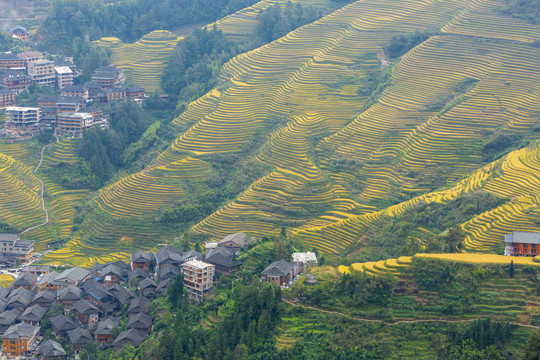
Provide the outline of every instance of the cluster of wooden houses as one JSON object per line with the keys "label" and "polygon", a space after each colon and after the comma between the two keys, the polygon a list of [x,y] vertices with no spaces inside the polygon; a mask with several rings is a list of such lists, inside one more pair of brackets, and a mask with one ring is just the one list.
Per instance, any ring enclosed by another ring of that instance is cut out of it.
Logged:
{"label": "cluster of wooden houses", "polygon": [[[112,346],[116,352],[128,344],[137,347],[144,341],[153,324],[151,305],[153,299],[164,295],[170,284],[179,276],[190,299],[197,302],[203,301],[212,289],[216,273],[228,275],[238,270],[242,262],[236,259],[237,255],[250,244],[251,239],[245,233],[236,233],[228,236],[218,243],[206,243],[206,258],[198,251],[184,251],[172,246],[163,246],[155,253],[140,251],[131,254],[130,264],[118,261],[95,265],[88,269],[76,267],[59,272],[49,270],[48,266],[27,266],[9,288],[0,288],[0,334],[2,338],[2,352],[5,357],[32,356],[48,359],[62,359],[67,357],[66,344],[75,353],[82,351],[88,341],[96,341],[102,347]],[[315,253],[294,253],[292,263],[281,260],[273,263],[262,272],[261,280],[288,286],[296,275],[303,273],[307,267],[317,263]],[[43,322],[46,318],[57,339],[43,339]],[[122,323],[120,315],[128,313],[128,321]],[[55,304],[61,304],[61,314]]]}

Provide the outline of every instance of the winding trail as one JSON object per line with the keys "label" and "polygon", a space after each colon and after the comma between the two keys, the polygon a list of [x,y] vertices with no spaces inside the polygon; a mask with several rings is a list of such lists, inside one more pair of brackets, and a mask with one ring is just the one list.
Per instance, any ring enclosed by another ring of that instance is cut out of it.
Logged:
{"label": "winding trail", "polygon": [[[406,320],[399,320],[395,322],[389,322],[382,320],[374,319],[370,319],[358,317],[351,316],[340,312],[334,311],[326,310],[319,308],[300,304],[283,299],[282,301],[292,306],[296,306],[300,305],[306,308],[317,311],[329,314],[338,315],[352,320],[369,322],[380,323],[390,326],[394,326],[399,324],[408,323],[436,322],[451,323],[462,323],[471,322],[475,321],[479,319],[485,319],[482,317],[467,319],[452,320],[442,319],[428,319]],[[515,322],[509,322],[510,324],[518,326],[536,329],[540,329],[540,326],[537,326]]]}
{"label": "winding trail", "polygon": [[48,224],[49,220],[49,214],[45,206],[44,197],[44,184],[42,180],[37,176],[37,172],[41,165],[42,165],[44,154],[45,149],[53,145],[59,141],[58,137],[55,130],[54,137],[55,135],[56,140],[55,142],[45,145],[41,148],[40,160],[36,166],[33,171],[37,178],[40,183],[41,188],[41,192],[40,196],[42,205],[42,209],[44,210],[46,217],[44,222],[26,229],[26,230],[22,231],[19,235],[21,235],[27,232]]}

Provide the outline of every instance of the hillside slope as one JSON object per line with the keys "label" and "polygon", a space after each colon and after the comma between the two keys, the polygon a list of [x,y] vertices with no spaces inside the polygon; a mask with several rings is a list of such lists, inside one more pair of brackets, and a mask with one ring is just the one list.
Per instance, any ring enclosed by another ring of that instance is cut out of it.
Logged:
{"label": "hillside slope", "polygon": [[110,48],[112,52],[112,64],[123,70],[128,84],[140,86],[145,88],[147,92],[152,92],[159,89],[159,85],[161,80],[161,74],[177,43],[181,38],[165,30],[155,30],[144,36],[139,40],[132,44],[123,44],[119,38],[103,38],[94,42],[99,45]]}
{"label": "hillside slope", "polygon": [[[504,131],[534,140],[539,134],[532,131],[540,98],[537,80],[540,50],[529,45],[540,36],[540,27],[496,13],[501,1],[484,0],[465,3],[449,0],[416,2],[374,0],[353,3],[272,43],[234,58],[223,69],[221,85],[193,103],[174,121],[178,129],[178,137],[153,165],[103,189],[89,204],[93,212],[82,225],[82,243],[103,247],[115,242],[117,248],[140,246],[150,247],[158,241],[179,235],[186,224],[159,222],[160,213],[175,203],[186,201],[192,194],[211,187],[210,179],[221,178],[221,187],[235,189],[212,214],[193,226],[194,231],[220,237],[232,232],[245,231],[256,236],[272,234],[285,225],[309,244],[329,253],[342,251],[358,240],[363,228],[382,214],[395,212],[411,203],[423,201],[438,201],[445,196],[456,196],[475,180],[466,177],[484,164],[482,147]],[[504,172],[487,190],[504,197],[517,197],[514,201],[473,219],[463,226],[470,234],[466,245],[471,249],[484,251],[500,240],[500,233],[516,226],[532,229],[536,227],[530,214],[539,204],[535,188],[520,188],[512,178],[510,164],[521,163],[525,174],[534,179],[538,153],[535,146],[483,168],[474,177],[485,171],[494,176]],[[399,59],[391,61],[387,76],[374,76],[381,70],[381,51],[393,36],[434,29],[440,30]],[[428,194],[441,186],[449,186],[464,178],[452,191]],[[128,246],[119,241],[126,236],[134,238]],[[489,217],[490,227],[482,226]],[[480,181],[476,186],[480,188],[487,183]]]}

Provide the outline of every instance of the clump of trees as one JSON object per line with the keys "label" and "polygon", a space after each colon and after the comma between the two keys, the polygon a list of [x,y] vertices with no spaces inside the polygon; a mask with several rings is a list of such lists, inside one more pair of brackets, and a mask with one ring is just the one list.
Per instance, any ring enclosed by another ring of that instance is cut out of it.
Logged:
{"label": "clump of trees", "polygon": [[260,11],[257,17],[258,23],[255,34],[261,43],[268,43],[283,36],[301,26],[311,23],[320,18],[322,14],[318,12],[311,6],[304,7],[299,3],[294,4],[289,1],[283,9],[278,3]]}
{"label": "clump of trees", "polygon": [[397,35],[392,37],[388,45],[386,45],[384,49],[386,54],[390,59],[394,59],[399,57],[403,55],[416,46],[425,41],[430,37],[433,33],[429,31],[421,31],[417,30],[411,34],[401,35]]}
{"label": "clump of trees", "polygon": [[86,38],[93,41],[105,36],[112,36],[120,38],[123,42],[134,42],[146,33],[156,29],[174,30],[182,26],[194,24],[209,23],[236,11],[253,4],[255,0],[203,0],[199,1],[181,0],[162,0],[158,1],[138,0],[131,1],[127,0],[108,2],[97,0],[63,0],[53,2],[53,7],[51,13],[45,20],[37,35],[45,40],[44,46],[51,51],[72,54],[72,44]]}
{"label": "clump of trees", "polygon": [[153,354],[155,359],[232,359],[245,358],[253,354],[258,354],[264,358],[265,354],[274,354],[276,350],[272,338],[273,333],[281,318],[282,311],[281,296],[281,289],[277,286],[256,281],[247,285],[237,284],[230,293],[230,301],[222,316],[222,320],[211,329],[199,326],[202,310],[190,304],[186,299],[187,295],[182,288],[182,282],[179,276],[173,283],[167,292],[172,311],[156,327],[161,330],[153,349],[146,349]]}

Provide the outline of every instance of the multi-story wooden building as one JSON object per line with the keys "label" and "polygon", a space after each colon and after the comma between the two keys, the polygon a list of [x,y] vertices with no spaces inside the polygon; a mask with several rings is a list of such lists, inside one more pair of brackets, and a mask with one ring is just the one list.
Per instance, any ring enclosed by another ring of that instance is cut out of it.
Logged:
{"label": "multi-story wooden building", "polygon": [[31,78],[26,74],[22,71],[16,70],[5,70],[0,73],[0,84],[12,91],[18,94],[23,91],[29,86],[31,82]]}
{"label": "multi-story wooden building", "polygon": [[532,257],[540,255],[540,233],[536,232],[527,232],[515,231],[511,234],[506,234],[505,237],[506,248],[505,249],[505,255],[510,256],[527,256]]}
{"label": "multi-story wooden building", "polygon": [[0,68],[7,69],[24,69],[24,60],[20,58],[16,55],[11,53],[0,53]]}
{"label": "multi-story wooden building", "polygon": [[213,281],[215,273],[215,266],[198,260],[191,260],[183,263],[184,285],[188,292],[190,299],[200,302],[204,300],[213,286]]}
{"label": "multi-story wooden building", "polygon": [[10,28],[9,27],[9,32],[10,36],[11,36],[18,39],[22,41],[26,41],[30,40],[30,34],[27,30],[27,29],[21,26],[17,25]]}
{"label": "multi-story wooden building", "polygon": [[99,85],[104,88],[108,88],[117,86],[121,85],[125,82],[125,78],[122,70],[119,69],[113,66],[104,66],[95,70],[91,78],[92,82]]}
{"label": "multi-story wooden building", "polygon": [[277,284],[281,286],[287,286],[293,280],[294,276],[294,265],[284,260],[280,260],[270,264],[261,274],[261,280],[266,281]]}
{"label": "multi-story wooden building", "polygon": [[151,263],[153,258],[153,254],[151,253],[147,253],[142,251],[138,251],[132,254],[131,255],[131,269],[134,270],[139,269],[147,271],[149,271]]}
{"label": "multi-story wooden building", "polygon": [[9,89],[4,87],[0,87],[0,109],[5,109],[6,107],[15,105],[16,97],[16,93],[13,91]]}
{"label": "multi-story wooden building", "polygon": [[89,128],[93,125],[93,115],[86,113],[81,113],[63,112],[58,115],[57,126],[60,134],[69,136],[78,137],[82,137],[83,131]]}
{"label": "multi-story wooden building", "polygon": [[25,323],[19,323],[9,327],[6,332],[2,337],[2,352],[9,357],[14,357],[25,356],[29,350],[33,347],[36,336],[39,331],[39,326],[35,326]]}
{"label": "multi-story wooden building", "polygon": [[89,94],[88,93],[88,89],[86,89],[80,86],[74,85],[70,85],[63,87],[61,90],[61,96],[66,97],[79,97],[84,99],[88,99]]}

